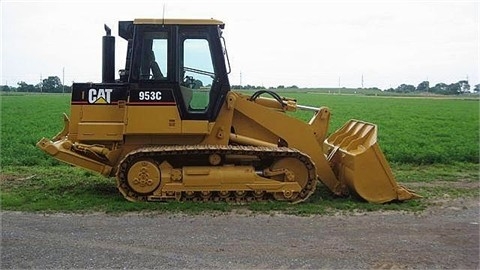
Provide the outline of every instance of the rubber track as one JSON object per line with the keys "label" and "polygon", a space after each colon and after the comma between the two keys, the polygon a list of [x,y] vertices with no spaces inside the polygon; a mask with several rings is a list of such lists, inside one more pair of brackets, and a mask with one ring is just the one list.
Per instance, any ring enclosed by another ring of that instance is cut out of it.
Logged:
{"label": "rubber track", "polygon": [[[140,148],[128,154],[120,163],[117,172],[117,179],[118,187],[124,196],[134,201],[147,201],[149,196],[138,194],[131,189],[127,183],[127,169],[136,161],[140,159],[147,159],[154,160],[159,164],[170,156],[184,156],[217,154],[224,155],[239,155],[256,156],[260,158],[296,158],[302,162],[308,170],[309,178],[305,186],[294,200],[290,200],[293,204],[305,201],[315,191],[317,178],[314,164],[307,155],[295,149],[284,147],[264,147],[246,146],[224,145],[183,145],[179,146],[160,146]],[[243,201],[256,201],[269,199],[267,195],[260,198],[254,196],[253,192],[247,192],[247,195],[226,198],[218,196],[217,192],[212,190],[212,196],[208,198],[201,197],[199,192],[195,192],[194,197],[187,198],[185,192],[182,192],[182,200],[207,201],[217,201],[221,200],[242,202]],[[188,161],[183,166],[189,166]]]}

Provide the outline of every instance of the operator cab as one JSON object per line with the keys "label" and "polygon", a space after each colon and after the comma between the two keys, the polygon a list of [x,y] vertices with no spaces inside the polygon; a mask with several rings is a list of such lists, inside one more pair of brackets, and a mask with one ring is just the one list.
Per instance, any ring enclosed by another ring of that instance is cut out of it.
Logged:
{"label": "operator cab", "polygon": [[[120,71],[120,83],[128,83],[130,91],[130,101],[154,101],[160,98],[164,102],[176,103],[182,120],[205,120],[214,121],[230,87],[225,58],[226,52],[222,44],[222,30],[224,26],[223,22],[215,20],[145,19],[137,19],[133,21],[119,21],[119,33],[121,37],[128,41],[128,45],[125,69]],[[150,93],[158,93],[161,91],[161,95],[155,94],[150,97]]]}

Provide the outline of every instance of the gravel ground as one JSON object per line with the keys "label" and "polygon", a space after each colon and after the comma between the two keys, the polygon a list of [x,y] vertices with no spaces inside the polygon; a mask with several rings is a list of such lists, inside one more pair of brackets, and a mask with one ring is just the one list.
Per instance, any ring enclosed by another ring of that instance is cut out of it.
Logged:
{"label": "gravel ground", "polygon": [[99,213],[82,215],[62,214],[43,214],[12,212],[2,212],[1,269],[34,268],[125,268],[129,269],[150,268],[166,269],[179,268],[225,268],[229,269],[260,268],[326,268],[357,269],[361,268],[378,269],[432,268],[479,269],[479,202],[475,200],[458,200],[432,207],[420,214],[396,212],[378,212],[363,214],[340,214],[333,216],[316,216],[304,217],[281,215],[254,215],[247,213],[237,213],[214,215],[130,214],[115,216]]}

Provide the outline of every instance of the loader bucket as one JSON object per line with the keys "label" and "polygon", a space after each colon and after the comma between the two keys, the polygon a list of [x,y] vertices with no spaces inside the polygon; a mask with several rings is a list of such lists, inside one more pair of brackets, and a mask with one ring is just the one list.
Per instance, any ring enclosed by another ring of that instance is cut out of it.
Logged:
{"label": "loader bucket", "polygon": [[350,191],[369,202],[378,203],[383,203],[396,200],[401,201],[422,197],[409,190],[401,186],[396,182],[390,167],[384,155],[377,144],[377,129],[376,125],[356,120],[350,120],[342,127],[327,138],[324,142],[326,152],[328,160],[334,172],[341,183],[347,185]]}

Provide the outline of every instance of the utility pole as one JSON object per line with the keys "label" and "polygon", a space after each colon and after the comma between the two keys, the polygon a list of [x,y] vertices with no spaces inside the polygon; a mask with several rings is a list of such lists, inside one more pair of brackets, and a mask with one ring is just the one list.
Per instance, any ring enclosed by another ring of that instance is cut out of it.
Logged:
{"label": "utility pole", "polygon": [[240,70],[240,86],[242,86],[242,73]]}
{"label": "utility pole", "polygon": [[363,90],[364,87],[364,78],[362,73],[361,80],[361,84]]}
{"label": "utility pole", "polygon": [[341,78],[339,75],[338,80],[338,94],[341,94]]}

